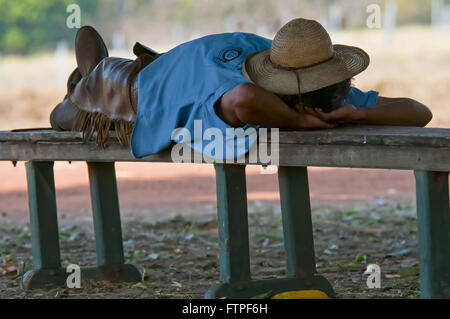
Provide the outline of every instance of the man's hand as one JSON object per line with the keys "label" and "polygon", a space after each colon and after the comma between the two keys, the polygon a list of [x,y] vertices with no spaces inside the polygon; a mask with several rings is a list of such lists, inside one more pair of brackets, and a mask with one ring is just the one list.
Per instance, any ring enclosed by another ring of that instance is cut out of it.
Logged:
{"label": "man's hand", "polygon": [[409,98],[389,98],[378,96],[377,105],[369,107],[357,108],[352,105],[345,105],[329,113],[325,113],[319,109],[312,109],[305,106],[305,112],[318,117],[322,120],[332,124],[347,123],[354,123],[370,125],[383,125],[406,126],[425,126],[432,118],[432,113],[426,106],[421,103]]}
{"label": "man's hand", "polygon": [[328,123],[323,119],[321,118],[319,114],[311,113],[306,111],[306,109],[303,110],[300,106],[295,108],[300,114],[299,121],[299,125],[301,129],[306,129],[304,130],[313,129],[326,129],[335,127],[336,125],[332,123]]}
{"label": "man's hand", "polygon": [[309,107],[305,107],[305,112],[313,116],[315,116],[328,123],[338,124],[341,123],[355,123],[358,119],[358,110],[354,105],[348,104],[340,107],[328,113],[323,112],[320,108],[313,109]]}

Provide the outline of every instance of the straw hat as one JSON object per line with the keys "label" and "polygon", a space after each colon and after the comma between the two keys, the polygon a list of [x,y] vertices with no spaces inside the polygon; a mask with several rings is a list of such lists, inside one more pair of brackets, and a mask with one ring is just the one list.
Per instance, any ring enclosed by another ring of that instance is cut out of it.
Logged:
{"label": "straw hat", "polygon": [[313,91],[348,79],[365,70],[369,64],[369,55],[360,48],[342,45],[333,45],[329,35],[320,23],[316,21],[299,18],[291,21],[284,25],[276,34],[270,49],[261,51],[248,55],[244,62],[242,70],[247,79],[257,85],[271,92],[286,95],[293,95]]}

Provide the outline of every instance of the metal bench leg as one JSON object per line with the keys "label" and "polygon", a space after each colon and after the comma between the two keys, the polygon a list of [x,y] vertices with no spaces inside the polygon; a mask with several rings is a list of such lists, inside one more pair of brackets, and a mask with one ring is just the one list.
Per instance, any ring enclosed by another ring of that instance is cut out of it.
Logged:
{"label": "metal bench leg", "polygon": [[248,232],[247,198],[246,193],[245,165],[229,165],[215,164],[216,176],[216,184],[218,215],[219,249],[220,278],[221,284],[213,287],[206,293],[206,298],[216,298],[218,293],[228,289],[232,285],[236,283],[242,283],[251,281],[250,272],[249,241]]}
{"label": "metal bench leg", "polygon": [[316,271],[311,214],[307,170],[303,167],[298,168],[292,167],[280,167],[278,172],[279,176],[279,180],[280,198],[282,215],[284,238],[284,244],[286,255],[286,272],[288,276],[292,276],[304,278],[311,278]]}
{"label": "metal bench leg", "polygon": [[64,284],[67,275],[61,267],[58,231],[57,212],[53,167],[54,162],[35,162],[31,161],[26,163],[30,224],[32,247],[33,270],[29,271],[23,275],[21,283],[21,289],[27,289],[40,288]]}
{"label": "metal bench leg", "polygon": [[[323,277],[316,274],[315,259],[311,214],[307,167],[285,167],[281,166],[278,170],[279,185],[284,237],[284,244],[286,256],[286,275],[299,279],[298,295],[321,296],[325,293],[329,297],[334,297],[334,292],[329,282]],[[293,296],[297,295],[294,291]]]}
{"label": "metal bench leg", "polygon": [[450,298],[450,221],[448,172],[415,171],[418,227],[419,250],[420,256],[420,274],[421,298]]}
{"label": "metal bench leg", "polygon": [[124,264],[124,257],[122,239],[120,213],[116,180],[114,162],[101,163],[99,162],[87,162],[88,168],[93,214],[97,256],[97,267],[82,269],[82,278],[101,280],[128,281],[140,281],[141,275],[139,271],[131,264]]}
{"label": "metal bench leg", "polygon": [[[331,286],[326,279],[321,276],[315,275],[314,254],[312,242],[312,230],[309,206],[309,196],[305,182],[306,170],[297,169],[281,168],[280,187],[283,209],[283,222],[285,228],[286,251],[288,255],[288,277],[269,280],[251,280],[250,269],[248,230],[245,167],[240,165],[215,164],[216,176],[219,234],[219,244],[220,278],[222,283],[214,286],[206,293],[205,298],[249,298],[253,297],[276,298],[312,298],[334,296]],[[302,209],[307,201],[308,205],[306,210]]]}
{"label": "metal bench leg", "polygon": [[250,269],[249,244],[246,186],[245,165],[233,165],[215,164],[216,178],[216,184],[218,215],[219,249],[220,278],[221,284],[213,286],[205,295],[206,298],[218,298],[233,295],[233,290],[237,287],[243,288],[245,284],[251,282]]}
{"label": "metal bench leg", "polygon": [[[25,289],[40,288],[65,285],[68,273],[61,267],[57,219],[57,214],[53,168],[53,162],[30,162],[26,163],[27,175],[33,261],[33,270],[26,273],[22,278],[21,287]],[[81,279],[135,282],[141,280],[141,274],[133,265],[124,263],[119,206],[115,174],[114,163],[88,163],[89,176],[94,219],[94,226],[96,238],[97,258],[97,267],[91,267],[81,268]]]}

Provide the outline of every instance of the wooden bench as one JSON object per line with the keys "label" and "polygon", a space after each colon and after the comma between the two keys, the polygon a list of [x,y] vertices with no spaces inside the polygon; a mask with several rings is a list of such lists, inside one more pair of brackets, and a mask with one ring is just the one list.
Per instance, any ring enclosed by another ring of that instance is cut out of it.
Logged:
{"label": "wooden bench", "polygon": [[[279,147],[280,163],[278,173],[286,258],[286,277],[273,280],[251,280],[250,268],[245,164],[215,164],[216,173],[219,238],[220,284],[213,286],[206,294],[206,298],[246,298],[270,291],[275,295],[289,291],[308,290],[334,298],[333,288],[324,277],[316,273],[307,171],[307,166],[348,167],[414,170],[416,184],[421,295],[424,298],[450,297],[450,221],[448,176],[450,169],[450,129],[437,129],[433,128],[353,126],[321,131],[291,132],[280,132]],[[170,149],[142,159],[134,159],[128,149],[120,146],[115,138],[111,138],[107,150],[100,150],[94,142],[82,143],[81,134],[74,132],[57,132],[49,130],[0,132],[0,160],[15,161],[26,161],[33,264],[33,269],[23,276],[22,285],[24,289],[65,284],[67,273],[61,266],[53,168],[54,161],[86,161],[88,167],[97,253],[97,267],[82,269],[82,277],[99,280],[140,281],[140,272],[132,265],[124,263],[120,217],[114,163],[118,161],[171,162]]]}

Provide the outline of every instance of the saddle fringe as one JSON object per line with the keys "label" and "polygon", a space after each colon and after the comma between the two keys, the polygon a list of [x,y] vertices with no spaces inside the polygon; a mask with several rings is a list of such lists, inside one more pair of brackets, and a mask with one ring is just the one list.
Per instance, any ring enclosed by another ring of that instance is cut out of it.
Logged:
{"label": "saddle fringe", "polygon": [[87,142],[92,137],[95,132],[97,132],[96,140],[96,144],[104,148],[108,146],[107,142],[109,138],[109,133],[112,125],[114,128],[120,145],[125,146],[130,146],[131,136],[134,124],[135,123],[123,120],[112,120],[107,116],[99,112],[90,112],[79,109],[75,117],[72,128],[72,131],[79,131],[83,133],[83,142]]}

